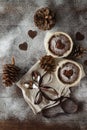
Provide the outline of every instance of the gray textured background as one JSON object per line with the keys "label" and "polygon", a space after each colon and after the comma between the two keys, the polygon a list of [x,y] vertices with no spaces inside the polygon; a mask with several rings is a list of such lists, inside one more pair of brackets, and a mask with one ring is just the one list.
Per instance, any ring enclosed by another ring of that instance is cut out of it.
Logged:
{"label": "gray textured background", "polygon": [[[44,38],[45,35],[47,31],[41,31],[36,27],[35,26],[33,20],[33,16],[36,10],[36,9],[47,6],[51,7],[56,13],[57,21],[57,22],[55,26],[51,31],[63,31],[67,33],[72,37],[73,41],[77,44],[82,44],[82,45],[87,47],[87,1],[85,0],[32,0],[0,0],[0,76],[1,78],[2,70],[2,65],[5,63],[10,63],[12,55],[13,56],[14,56],[16,60],[16,65],[18,65],[23,70],[26,72],[42,55],[46,54],[43,42]],[[0,119],[17,118],[20,120],[24,120],[27,119],[36,121],[37,123],[39,122],[47,124],[51,123],[55,124],[56,123],[65,124],[71,127],[73,125],[77,126],[78,129],[83,129],[83,130],[87,129],[87,78],[85,77],[81,82],[79,86],[72,90],[73,91],[73,95],[77,100],[81,102],[82,109],[76,114],[72,115],[66,115],[60,116],[55,118],[47,119],[43,117],[39,114],[36,116],[34,116],[28,105],[25,102],[22,96],[21,91],[16,87],[18,86],[14,86],[10,88],[4,88],[2,84],[2,82],[0,82]],[[80,31],[85,36],[84,40],[80,41],[76,41],[75,36],[76,32]],[[18,45],[24,42],[28,42],[28,47],[27,51],[20,50]],[[29,30],[33,30],[37,31],[37,36],[33,39],[28,36],[28,32]],[[85,59],[87,59],[86,55],[82,59],[78,60],[78,62],[83,63]],[[84,66],[85,71],[87,70],[86,66]]]}

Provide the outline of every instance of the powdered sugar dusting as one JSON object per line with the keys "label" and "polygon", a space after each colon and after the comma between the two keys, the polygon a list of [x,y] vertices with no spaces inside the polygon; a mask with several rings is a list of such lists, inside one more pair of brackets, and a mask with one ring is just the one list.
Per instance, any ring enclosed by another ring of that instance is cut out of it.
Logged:
{"label": "powdered sugar dusting", "polygon": [[[52,52],[53,53],[60,56],[64,54],[68,49],[69,51],[70,46],[70,42],[68,38],[65,36],[61,34],[58,36],[52,36],[52,37],[49,41],[49,48]],[[57,43],[60,39],[61,41],[61,42],[64,46],[65,47],[61,49],[57,47]]]}

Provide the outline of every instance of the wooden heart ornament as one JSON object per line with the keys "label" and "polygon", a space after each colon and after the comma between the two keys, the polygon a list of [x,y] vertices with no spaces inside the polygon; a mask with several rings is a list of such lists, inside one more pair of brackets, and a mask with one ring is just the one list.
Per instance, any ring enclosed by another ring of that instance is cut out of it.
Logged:
{"label": "wooden heart ornament", "polygon": [[20,50],[26,51],[28,47],[28,44],[25,42],[24,42],[20,44],[19,45]]}
{"label": "wooden heart ornament", "polygon": [[77,32],[76,35],[76,40],[81,41],[79,40],[83,40],[85,38],[84,35],[79,32]]}
{"label": "wooden heart ornament", "polygon": [[33,38],[32,39],[36,37],[37,33],[37,31],[29,30],[28,33],[29,37]]}

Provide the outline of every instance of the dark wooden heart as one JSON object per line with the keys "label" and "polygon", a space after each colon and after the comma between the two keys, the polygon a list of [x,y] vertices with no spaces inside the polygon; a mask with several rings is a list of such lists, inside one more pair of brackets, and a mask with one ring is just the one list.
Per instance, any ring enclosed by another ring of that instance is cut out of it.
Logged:
{"label": "dark wooden heart", "polygon": [[28,34],[32,39],[36,37],[37,33],[37,31],[30,30],[29,29]]}
{"label": "dark wooden heart", "polygon": [[76,35],[76,40],[81,41],[79,40],[83,40],[85,38],[84,35],[79,32],[77,32]]}
{"label": "dark wooden heart", "polygon": [[22,50],[26,51],[28,47],[28,44],[25,42],[19,45],[20,50]]}

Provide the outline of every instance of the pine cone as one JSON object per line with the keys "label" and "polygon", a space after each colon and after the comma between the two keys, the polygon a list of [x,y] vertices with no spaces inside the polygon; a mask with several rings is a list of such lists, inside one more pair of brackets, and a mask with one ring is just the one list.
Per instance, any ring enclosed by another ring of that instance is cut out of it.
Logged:
{"label": "pine cone", "polygon": [[10,86],[18,80],[19,72],[20,72],[20,68],[16,66],[15,65],[14,59],[11,60],[13,60],[12,63],[13,64],[5,64],[3,67],[3,72],[2,77],[3,83],[6,87]]}
{"label": "pine cone", "polygon": [[41,68],[48,72],[52,72],[55,71],[56,67],[56,61],[55,60],[52,56],[48,55],[50,56],[45,55],[47,56],[42,57],[40,61],[40,64]]}
{"label": "pine cone", "polygon": [[73,52],[72,50],[71,56],[74,58],[80,58],[85,54],[87,53],[87,49],[82,47],[83,46],[78,45],[73,47]]}
{"label": "pine cone", "polygon": [[55,15],[52,10],[50,10],[47,6],[46,8],[42,8],[36,11],[35,15],[34,16],[34,20],[35,24],[39,29],[44,30],[50,30],[55,24],[56,20],[55,19]]}

